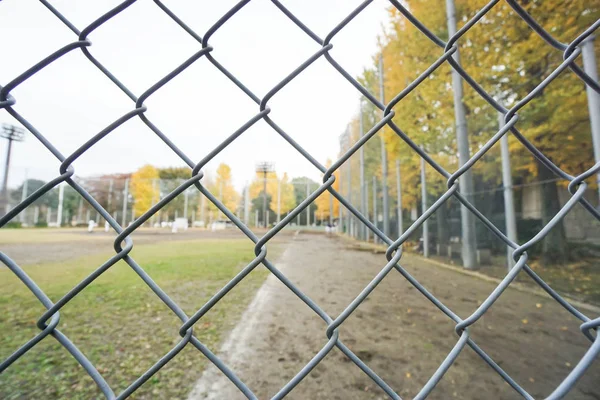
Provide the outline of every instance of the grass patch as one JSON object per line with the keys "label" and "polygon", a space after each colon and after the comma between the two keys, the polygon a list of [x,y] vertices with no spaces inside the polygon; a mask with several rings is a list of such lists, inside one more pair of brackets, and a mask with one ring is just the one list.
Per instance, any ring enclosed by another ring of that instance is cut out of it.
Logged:
{"label": "grass patch", "polygon": [[[107,271],[63,308],[58,329],[70,338],[97,368],[117,395],[170,350],[180,339],[178,332],[181,323],[126,263],[120,262]],[[221,240],[183,241],[135,246],[131,255],[153,279],[190,316],[253,258],[253,249],[248,240]],[[92,380],[65,349],[53,337],[48,337],[0,374],[0,399],[61,398],[86,399],[103,397]],[[0,268],[0,357],[3,360],[38,332],[35,323],[44,310],[38,301],[7,268]],[[231,329],[269,272],[260,265],[194,326],[194,334],[212,350],[216,352],[224,333]],[[141,387],[132,397],[138,399],[185,398],[200,375],[207,361],[192,345],[188,345],[168,364]],[[29,266],[24,268],[27,273],[53,301],[57,300],[109,257],[110,252],[64,262]],[[270,249],[270,258],[274,259],[282,247],[274,244]]]}

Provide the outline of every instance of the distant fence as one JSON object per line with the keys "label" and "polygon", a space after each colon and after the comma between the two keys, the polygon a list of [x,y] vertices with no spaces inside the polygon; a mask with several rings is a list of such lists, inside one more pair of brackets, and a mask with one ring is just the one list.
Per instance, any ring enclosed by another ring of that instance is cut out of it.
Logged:
{"label": "distant fence", "polygon": [[[579,176],[571,176],[552,163],[515,128],[518,111],[565,70],[569,69],[598,93],[600,86],[581,70],[576,63],[581,53],[580,44],[600,26],[599,20],[568,44],[558,42],[513,0],[507,1],[527,24],[548,43],[564,52],[564,62],[527,96],[507,110],[480,87],[451,56],[458,50],[457,43],[472,26],[493,9],[498,0],[491,1],[446,42],[416,20],[400,2],[391,0],[391,4],[441,49],[439,59],[385,105],[347,73],[329,53],[336,35],[372,1],[364,1],[322,39],[277,0],[271,0],[289,20],[321,47],[262,98],[252,92],[212,55],[211,36],[250,1],[241,1],[200,36],[159,0],[154,2],[171,20],[198,42],[198,51],[138,97],[94,56],[94,47],[87,36],[129,7],[135,1],[125,1],[80,31],[46,0],[41,3],[73,32],[73,40],[5,84],[0,91],[0,106],[16,119],[50,151],[61,163],[57,176],[30,195],[0,220],[2,226],[60,183],[67,182],[118,234],[113,245],[117,254],[54,303],[16,263],[0,252],[0,259],[29,289],[47,310],[36,323],[41,332],[24,344],[0,364],[0,373],[43,340],[55,339],[79,362],[107,398],[127,398],[188,345],[193,346],[219,368],[247,398],[256,398],[251,389],[194,335],[194,326],[212,307],[258,265],[262,264],[292,291],[324,321],[323,333],[329,341],[273,398],[284,398],[335,346],[341,351],[392,399],[399,399],[398,390],[387,383],[345,345],[338,329],[392,269],[402,275],[455,324],[456,344],[417,395],[418,400],[424,398],[431,392],[465,347],[469,346],[521,396],[528,399],[533,397],[479,346],[471,336],[469,328],[483,316],[520,272],[527,274],[563,307],[581,322],[581,333],[590,340],[590,347],[566,377],[556,385],[549,399],[564,397],[600,353],[600,339],[597,334],[600,318],[587,316],[570,304],[542,280],[527,264],[527,250],[538,242],[578,203],[585,208],[590,218],[600,220],[600,213],[583,197],[589,185],[584,181],[598,173],[599,164]],[[126,262],[181,321],[181,325],[172,327],[181,334],[181,340],[165,355],[121,393],[115,394],[100,372],[77,346],[61,332],[60,310],[99,276],[120,260]],[[255,245],[256,258],[190,317],[154,282],[129,254],[133,246],[130,235],[183,192],[192,187],[199,191],[240,229]],[[267,257],[266,244],[324,191],[330,193],[388,247],[386,255],[388,261],[377,275],[340,315],[332,317],[280,272]],[[451,198],[457,200],[499,239],[512,248],[516,264],[497,287],[470,316],[460,317],[429,292],[401,266],[402,244],[443,204]],[[324,175],[322,185],[262,237],[258,237],[213,194],[203,186],[203,166],[259,120],[263,120]],[[385,125],[391,129],[428,163],[447,179],[447,191],[420,215],[396,241],[388,237],[333,188],[334,172]],[[138,118],[165,143],[165,151],[173,151],[190,169],[189,178],[167,194],[146,212],[125,228],[81,185],[72,178],[74,174],[73,162],[118,127],[133,118]],[[533,154],[560,178],[569,182],[570,197],[555,217],[524,244],[512,242],[458,190],[458,179],[509,131]],[[29,117],[18,112],[18,100],[10,94],[15,88],[70,51],[80,51],[111,82],[131,99],[133,108],[86,142],[72,154],[64,155],[30,121]],[[383,112],[381,120],[329,168],[322,165],[270,118],[269,100],[313,62],[322,56],[369,101]],[[504,115],[504,126],[456,172],[446,171],[404,133],[393,121],[396,104],[446,61],[493,107]],[[148,119],[144,102],[177,75],[201,58],[206,59],[245,93],[257,106],[257,114],[199,161],[191,159]]]}

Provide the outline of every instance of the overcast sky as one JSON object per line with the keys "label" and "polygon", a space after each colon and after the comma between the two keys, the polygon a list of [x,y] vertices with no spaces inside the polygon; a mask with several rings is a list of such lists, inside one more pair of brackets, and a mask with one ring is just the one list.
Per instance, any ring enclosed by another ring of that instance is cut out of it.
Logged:
{"label": "overcast sky", "polygon": [[[60,58],[12,91],[17,102],[14,108],[32,123],[66,156],[113,121],[134,108],[134,104],[77,49]],[[259,107],[209,62],[202,58],[146,100],[147,116],[194,161],[199,160],[259,111]],[[319,46],[294,24],[268,0],[253,0],[211,37],[212,55],[260,98],[283,78],[318,50]],[[137,96],[200,49],[200,45],[149,0],[140,0],[92,33],[90,52]],[[338,138],[358,108],[359,93],[322,57],[269,101],[272,119],[322,163],[338,154]],[[37,0],[5,0],[0,3],[0,23],[6,36],[0,43],[0,83],[4,85],[26,69],[77,37]],[[185,165],[139,118],[134,118],[111,133],[74,163],[76,175],[85,177],[108,173],[131,172],[147,163],[160,167]],[[253,179],[255,162],[266,160],[274,162],[279,172],[319,179],[320,173],[264,122],[260,120],[207,166],[212,171],[222,161],[232,166],[236,188]],[[387,1],[377,0],[334,38],[331,54],[354,77],[370,65],[386,18]],[[322,38],[359,4],[360,0],[283,0],[283,4]],[[18,186],[25,176],[47,180],[58,175],[58,162],[33,136],[27,135],[25,142],[14,145],[9,186]],[[165,4],[201,36],[237,1],[233,0],[164,0]],[[121,1],[99,0],[95,1],[55,0],[51,2],[80,30]],[[6,111],[1,111],[0,122],[16,122]],[[3,161],[7,142],[1,140],[0,154]]]}

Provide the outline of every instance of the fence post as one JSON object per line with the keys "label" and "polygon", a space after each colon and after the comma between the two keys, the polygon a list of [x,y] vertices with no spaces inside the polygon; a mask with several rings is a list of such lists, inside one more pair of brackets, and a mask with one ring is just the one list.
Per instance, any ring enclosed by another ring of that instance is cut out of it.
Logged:
{"label": "fence post", "polygon": [[[22,189],[21,203],[22,202],[27,198],[28,190],[28,185],[27,170],[25,173],[25,177]],[[21,224],[27,223],[26,222],[26,217],[25,219],[26,209],[21,211],[20,216],[19,216]]]}
{"label": "fence post", "polygon": [[[387,160],[387,152],[385,147],[384,132],[384,127],[382,127],[380,132],[381,146],[382,181],[382,197],[383,219],[383,233],[389,237],[389,202],[387,180],[388,171]],[[379,77],[380,99],[381,103],[385,105],[384,81],[383,74],[383,57],[380,53],[379,60]],[[382,109],[382,119],[384,116],[384,112]]]}
{"label": "fence post", "polygon": [[[459,165],[462,166],[469,160],[470,154],[467,127],[464,106],[462,101],[463,93],[462,79],[458,72],[452,69],[452,84],[454,95],[455,122],[456,126],[457,145],[459,154]],[[475,226],[474,216],[466,207],[461,204],[462,251],[462,255],[463,265],[465,269],[477,269]],[[460,192],[472,203],[473,184],[472,171],[469,169],[459,177]],[[454,0],[446,0],[448,32],[449,37],[455,36],[456,30],[456,20]],[[456,63],[460,64],[459,54],[458,49],[452,56]]]}
{"label": "fence post", "polygon": [[[376,178],[374,175],[372,184],[373,188],[373,222],[376,227],[377,227],[378,218],[377,213],[377,189]],[[378,236],[375,233],[373,236],[373,243],[377,243]]]}
{"label": "fence post", "polygon": [[330,192],[329,195],[329,220],[330,228],[334,227],[333,226],[333,196]]}
{"label": "fence post", "polygon": [[65,183],[61,182],[59,186],[59,195],[57,213],[57,226],[60,227],[62,226],[62,214],[63,210],[64,192]]}
{"label": "fence post", "polygon": [[[517,229],[513,193],[513,187],[510,162],[510,155],[509,151],[507,133],[501,137],[500,141],[501,147],[502,171],[503,183],[503,189],[505,213],[506,233],[507,237],[516,244],[517,240]],[[514,265],[514,261],[512,256],[513,250],[510,246],[507,246],[507,267],[509,271]],[[504,126],[504,114],[500,113],[498,115],[499,130]]]}
{"label": "fence post", "polygon": [[396,160],[396,178],[397,200],[397,223],[398,237],[402,236],[403,230],[403,221],[402,204],[401,185],[400,162],[399,160]]}
{"label": "fence post", "polygon": [[[426,178],[425,167],[426,169],[425,161],[423,157],[420,158],[421,170],[421,183],[422,205],[422,214],[426,213],[427,207],[427,197]],[[429,234],[428,223],[428,217],[423,223],[423,253],[424,257],[429,257]]]}
{"label": "fence post", "polygon": [[[364,185],[365,203],[365,216],[368,221],[369,219],[369,206],[368,185],[368,181],[365,181]],[[365,235],[364,240],[368,242],[370,239],[370,230],[369,228],[365,226]]]}
{"label": "fence post", "polygon": [[188,207],[188,199],[189,191],[187,188],[184,192],[184,207],[183,216],[187,221]]}
{"label": "fence post", "polygon": [[[366,198],[364,174],[364,146],[360,146],[359,153],[359,165],[360,187],[360,199],[361,213],[368,218],[368,210],[366,207]],[[359,141],[364,135],[364,130],[363,111],[362,107],[363,105],[361,97],[359,104]],[[367,234],[368,229],[366,225],[361,224],[359,239],[366,240]]]}
{"label": "fence post", "polygon": [[[589,115],[591,127],[592,139],[594,154],[596,163],[600,162],[600,94],[595,91],[592,87],[586,84],[586,90],[588,102]],[[594,50],[594,36],[591,36],[582,43],[582,54],[584,71],[596,82],[598,82],[598,74]],[[597,180],[599,195],[600,197],[600,172],[597,175]]]}
{"label": "fence post", "polygon": [[[310,225],[310,208],[311,204],[309,204],[306,209],[306,215],[307,219],[306,222],[306,226],[309,227]],[[309,179],[307,177],[306,180],[306,194],[307,198],[309,197],[310,193]]]}
{"label": "fence post", "polygon": [[[347,200],[350,204],[352,199],[351,180],[351,172],[352,174],[351,166],[351,162],[349,158],[346,162],[347,162],[347,169],[348,173],[347,182],[348,186],[347,191],[348,195]],[[347,209],[347,232],[348,236],[352,237],[352,223],[351,219],[352,213]],[[347,143],[350,147],[350,139],[349,137],[351,133],[351,129],[347,129]]]}

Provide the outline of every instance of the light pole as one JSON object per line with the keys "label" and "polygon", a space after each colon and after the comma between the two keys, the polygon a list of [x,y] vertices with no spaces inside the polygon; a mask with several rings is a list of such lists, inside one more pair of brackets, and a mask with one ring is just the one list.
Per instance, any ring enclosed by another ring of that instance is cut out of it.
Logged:
{"label": "light pole", "polygon": [[8,182],[10,162],[13,141],[20,142],[24,141],[24,134],[25,132],[23,128],[18,127],[8,124],[2,124],[2,130],[0,133],[0,137],[8,140],[7,152],[6,153],[4,174],[2,186],[2,207],[0,207],[2,215],[4,215],[7,211],[9,199],[7,186]]}
{"label": "light pole", "polygon": [[273,171],[274,167],[273,163],[269,162],[260,162],[256,164],[256,170],[257,174],[262,173],[263,175],[263,183],[264,181],[263,190],[263,219],[262,224],[263,222],[263,227],[267,228],[267,220],[266,216],[267,210],[267,174]]}
{"label": "light pole", "polygon": [[[459,166],[463,166],[470,159],[470,153],[467,128],[464,105],[462,101],[463,93],[462,79],[459,73],[453,69],[452,72],[452,86],[454,94],[454,104],[457,144],[459,156]],[[464,269],[477,269],[475,225],[474,215],[463,205],[461,205],[462,250],[462,258]],[[471,203],[473,190],[473,179],[471,169],[467,169],[459,178],[459,183],[460,191]],[[454,0],[446,0],[448,33],[449,37],[454,36],[457,32]],[[452,56],[453,60],[458,64],[460,63],[458,49]]]}
{"label": "light pole", "polygon": [[[387,236],[389,236],[389,205],[387,179],[387,152],[385,146],[384,132],[382,126],[381,137],[381,153],[382,175],[382,197],[383,219],[383,233]],[[380,54],[379,61],[379,76],[380,98],[381,103],[385,104],[384,82],[383,73],[383,59],[382,54]],[[382,110],[382,118],[385,116]]]}

